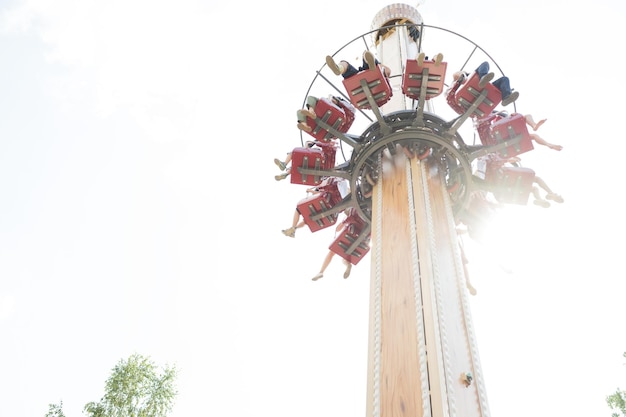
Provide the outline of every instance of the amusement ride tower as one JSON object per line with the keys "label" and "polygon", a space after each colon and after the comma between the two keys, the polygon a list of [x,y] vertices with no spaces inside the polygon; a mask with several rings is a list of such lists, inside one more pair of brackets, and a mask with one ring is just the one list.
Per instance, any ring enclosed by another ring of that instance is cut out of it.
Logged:
{"label": "amusement ride tower", "polygon": [[[321,193],[299,202],[298,209],[312,232],[335,224],[340,213],[347,213],[346,225],[330,249],[355,265],[370,251],[371,261],[369,337],[366,416],[480,417],[490,415],[470,312],[468,283],[457,228],[466,216],[473,194],[478,191],[474,162],[487,155],[509,151],[508,155],[526,152],[528,138],[513,126],[507,126],[494,142],[476,146],[468,145],[462,136],[463,129],[473,133],[475,120],[490,114],[502,102],[500,92],[491,84],[470,76],[451,93],[453,71],[471,71],[486,60],[499,70],[494,60],[479,46],[454,32],[425,24],[416,8],[405,4],[392,4],[380,10],[373,20],[372,30],[355,38],[331,56],[336,62],[369,51],[391,71],[389,75],[378,65],[343,79],[323,64],[306,93],[303,109],[311,96],[322,97],[330,90],[337,100],[319,99],[305,120],[310,131],[302,130],[303,137],[312,136],[317,148],[303,143],[292,152],[291,183],[318,186]],[[456,58],[437,56],[439,46],[457,41],[463,44]],[[343,163],[335,164],[335,153],[345,154],[351,147],[351,154]],[[337,182],[347,182],[349,192],[339,193]],[[520,184],[521,177],[507,179]]]}

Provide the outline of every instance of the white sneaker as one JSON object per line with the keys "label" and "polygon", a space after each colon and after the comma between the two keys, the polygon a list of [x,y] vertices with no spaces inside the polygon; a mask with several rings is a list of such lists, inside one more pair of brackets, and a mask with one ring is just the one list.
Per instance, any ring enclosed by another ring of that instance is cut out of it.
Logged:
{"label": "white sneaker", "polygon": [[323,273],[319,272],[321,273],[319,273],[312,278],[313,281],[317,281],[319,279],[323,277]]}
{"label": "white sneaker", "polygon": [[274,163],[278,166],[281,171],[284,171],[286,168],[286,164],[283,162],[276,158],[274,159]]}
{"label": "white sneaker", "polygon": [[340,67],[339,67],[331,56],[326,56],[326,63],[327,65],[335,75],[339,76],[342,73]]}
{"label": "white sneaker", "polygon": [[365,61],[365,62],[370,70],[376,68],[376,61],[374,56],[372,52],[370,51],[365,51],[363,57]]}
{"label": "white sneaker", "polygon": [[483,88],[494,78],[494,73],[490,72],[480,78],[478,86],[482,89]]}
{"label": "white sneaker", "polygon": [[426,57],[426,56],[424,52],[420,52],[422,53],[419,53],[416,59],[417,62],[419,67],[423,66],[424,61]]}
{"label": "white sneaker", "polygon": [[505,106],[511,104],[517,100],[519,96],[519,92],[515,91],[514,90],[511,94],[504,99],[502,101],[502,105]]}

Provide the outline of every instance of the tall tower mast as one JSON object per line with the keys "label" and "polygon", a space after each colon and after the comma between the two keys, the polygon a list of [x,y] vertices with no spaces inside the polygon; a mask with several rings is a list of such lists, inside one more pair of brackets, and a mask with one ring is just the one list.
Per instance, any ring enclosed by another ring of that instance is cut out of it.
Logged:
{"label": "tall tower mast", "polygon": [[[489,417],[489,410],[470,310],[468,284],[462,250],[456,227],[458,221],[466,224],[471,233],[472,218],[480,222],[486,193],[498,194],[498,201],[525,205],[535,172],[521,167],[509,168],[505,176],[490,170],[481,177],[473,174],[472,163],[482,157],[508,158],[533,149],[523,116],[515,114],[478,131],[482,146],[468,146],[459,133],[466,121],[485,123],[499,104],[508,105],[515,99],[502,101],[502,90],[489,82],[495,74],[480,77],[477,70],[453,83],[447,93],[443,94],[448,65],[459,71],[496,63],[484,50],[470,40],[451,31],[425,24],[416,8],[405,4],[388,4],[373,19],[372,30],[351,41],[325,60],[310,86],[299,114],[299,129],[316,139],[293,149],[289,171],[275,177],[278,181],[290,175],[292,183],[318,186],[319,193],[298,202],[298,212],[312,232],[334,225],[341,212],[348,214],[329,250],[355,265],[370,252],[371,258],[366,417]],[[440,32],[473,44],[456,62],[446,62],[433,49],[428,51],[431,60],[424,60],[423,39]],[[362,54],[368,65],[352,73],[342,72],[334,58],[347,55],[352,46],[362,50],[362,40],[370,51],[375,48],[377,59],[391,71],[388,75],[369,53]],[[349,159],[335,165],[336,148],[352,148]],[[453,112],[452,118],[435,113],[433,103],[444,98],[443,109]],[[366,129],[355,134],[355,117],[366,123]],[[282,231],[293,238],[297,217],[292,228]],[[349,191],[339,192],[340,181]],[[287,164],[276,160],[282,170]],[[329,87],[333,93],[326,99]],[[475,201],[480,208],[473,211]]]}
{"label": "tall tower mast", "polygon": [[[426,160],[408,159],[400,152],[394,157],[382,156],[379,179],[374,188],[372,200],[372,253],[370,295],[369,358],[367,388],[367,417],[410,416],[438,417],[451,416],[476,417],[489,415],[467,298],[466,279],[451,205],[440,168]],[[403,74],[405,61],[417,57],[419,40],[412,39],[406,26],[389,27],[395,24],[423,24],[421,16],[415,8],[405,4],[392,4],[382,9],[373,20],[375,43],[381,62],[390,67],[392,74]],[[382,107],[386,113],[411,108],[405,96],[398,94]],[[389,78],[394,89],[400,90],[401,76]]]}
{"label": "tall tower mast", "polygon": [[[424,23],[421,14],[413,7],[406,4],[391,4],[380,10],[375,16],[372,22],[372,40],[376,48],[377,55],[380,61],[390,68],[392,74],[402,74],[408,57],[415,59],[419,51],[420,37],[411,36],[411,33],[417,34],[418,28]],[[381,108],[386,112],[415,108],[412,101],[403,95],[397,93]],[[401,91],[401,77],[391,77],[390,82],[395,91]],[[403,26],[410,23],[416,26]]]}

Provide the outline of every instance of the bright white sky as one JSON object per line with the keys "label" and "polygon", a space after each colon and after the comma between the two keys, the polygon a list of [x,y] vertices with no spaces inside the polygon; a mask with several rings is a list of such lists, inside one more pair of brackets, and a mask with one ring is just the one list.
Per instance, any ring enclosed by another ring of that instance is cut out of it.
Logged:
{"label": "bright white sky", "polygon": [[[99,400],[112,366],[136,352],[179,367],[179,395],[172,416],[361,416],[365,414],[369,259],[355,267],[349,280],[342,280],[343,265],[335,259],[322,280],[312,282],[333,235],[330,229],[313,234],[302,228],[293,240],[282,235],[305,188],[272,179],[279,172],[272,161],[300,143],[294,115],[325,56],[370,28],[371,20],[386,1],[251,2],[157,1],[4,0],[0,5],[0,388],[0,417],[43,417],[50,403],[64,402],[66,416],[80,416],[86,402]],[[626,348],[623,255],[622,157],[626,150],[619,104],[626,93],[622,81],[614,76],[622,59],[614,51],[626,14],[623,1],[476,0],[472,2],[429,0],[419,9],[427,23],[451,29],[478,43],[495,58],[520,93],[517,110],[548,120],[539,133],[565,148],[559,153],[541,147],[522,159],[567,200],[546,210],[535,206],[509,207],[498,218],[499,240],[478,247],[467,241],[470,271],[479,295],[470,299],[492,416],[609,416],[604,397],[626,382],[622,353]],[[440,50],[449,58],[457,51]]]}

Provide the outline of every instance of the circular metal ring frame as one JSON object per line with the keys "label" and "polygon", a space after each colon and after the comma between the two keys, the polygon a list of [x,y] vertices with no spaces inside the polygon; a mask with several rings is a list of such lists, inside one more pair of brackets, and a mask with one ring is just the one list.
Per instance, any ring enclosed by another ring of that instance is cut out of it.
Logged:
{"label": "circular metal ring frame", "polygon": [[[379,122],[361,110],[357,109],[359,113],[367,118],[371,123],[358,138],[359,147],[354,149],[348,164],[341,169],[344,178],[350,176],[350,195],[343,200],[349,200],[351,206],[355,208],[364,221],[371,223],[371,199],[365,189],[374,185],[379,174],[377,170],[379,155],[386,150],[393,153],[398,146],[404,146],[413,149],[422,149],[429,148],[431,151],[427,161],[439,164],[451,199],[454,215],[458,214],[466,205],[473,186],[472,179],[471,159],[468,154],[455,146],[455,137],[461,137],[457,131],[453,136],[445,133],[447,129],[446,121],[435,114],[423,111],[424,127],[412,127],[415,116],[415,110],[403,110],[387,114],[381,114],[386,126],[382,129]],[[479,51],[490,60],[503,75],[501,68],[486,51],[473,41],[453,31],[440,27],[422,24],[417,25],[409,24],[395,24],[371,30],[352,39],[334,53],[333,57],[361,39],[364,44],[364,48],[368,49],[366,37],[377,31],[404,26],[418,26],[423,37],[424,30],[439,30],[457,37],[473,46],[465,62],[464,67],[475,52]],[[339,93],[344,95],[335,85],[320,73],[327,66],[324,64],[316,73],[304,97],[301,108],[305,107],[306,100],[316,82],[325,81],[336,89]],[[340,140],[340,147],[344,160],[347,160],[343,148],[344,142]],[[300,131],[301,146],[305,142],[302,131]]]}

